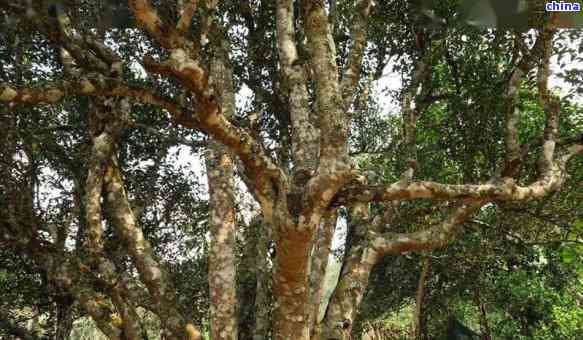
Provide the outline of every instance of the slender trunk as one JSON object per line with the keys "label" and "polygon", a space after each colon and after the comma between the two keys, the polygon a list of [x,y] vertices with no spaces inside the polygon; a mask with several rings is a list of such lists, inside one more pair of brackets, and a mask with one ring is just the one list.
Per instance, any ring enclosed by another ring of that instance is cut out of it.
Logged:
{"label": "slender trunk", "polygon": [[476,296],[476,302],[479,308],[479,317],[480,323],[481,339],[484,340],[490,340],[492,339],[490,333],[489,324],[488,324],[486,307],[484,303],[482,301],[480,295],[479,290],[476,290],[475,294]]}
{"label": "slender trunk", "polygon": [[373,267],[380,258],[378,252],[367,246],[366,232],[369,227],[368,210],[367,205],[358,205],[351,212],[352,219],[349,223],[349,233],[347,239],[347,251],[337,287],[334,291],[321,326],[321,335],[315,339],[329,340],[336,339],[346,340],[350,339],[353,325],[357,315],[358,309],[362,300],[368,284],[369,277]]}
{"label": "slender trunk", "polygon": [[256,227],[258,223],[259,217],[257,216],[252,219],[250,224],[245,230],[244,234],[243,249],[243,255],[237,267],[237,301],[239,306],[238,315],[238,338],[244,340],[249,340],[253,339],[253,333],[255,326],[255,311],[254,307],[256,299],[257,292],[256,288],[257,284],[258,271],[256,251],[257,245],[257,232]]}
{"label": "slender trunk", "polygon": [[211,339],[218,339],[232,340],[237,339],[237,311],[235,257],[234,251],[236,227],[234,206],[233,167],[232,160],[223,147],[213,143],[210,147],[206,156],[207,173],[209,186],[210,221],[209,268],[210,309],[211,331]]}
{"label": "slender trunk", "polygon": [[[236,219],[235,214],[234,189],[234,164],[231,156],[225,147],[215,142],[211,142],[207,151],[206,158],[207,175],[209,186],[209,198],[210,212],[209,227],[210,231],[209,262],[210,316],[211,336],[212,340],[236,340],[238,333],[235,252]],[[214,48],[215,54],[210,66],[211,81],[224,115],[228,118],[233,116],[235,107],[232,73],[227,61],[228,46],[226,39],[222,39]]]}
{"label": "slender trunk", "polygon": [[362,252],[362,256],[354,255],[349,257],[341,274],[338,285],[334,292],[322,324],[322,334],[320,338],[323,340],[341,339],[346,340],[350,339],[353,324],[368,284],[370,273],[378,258],[378,254],[370,248],[363,249],[365,250],[357,249],[353,252]]}
{"label": "slender trunk", "polygon": [[152,307],[160,318],[165,328],[171,331],[172,335],[171,339],[180,339],[197,340],[201,338],[200,332],[196,329],[192,323],[186,321],[177,308],[175,291],[166,271],[156,258],[149,242],[145,237],[137,222],[128,200],[123,179],[115,158],[109,166],[105,179],[107,197],[107,206],[111,216],[112,223],[117,233],[127,247],[128,252],[140,276],[141,280],[149,291],[152,298]]}
{"label": "slender trunk", "polygon": [[423,338],[425,331],[425,322],[424,324],[425,317],[424,312],[423,305],[425,294],[425,290],[426,282],[428,278],[430,267],[430,257],[424,258],[422,270],[419,280],[416,296],[416,307],[414,313],[414,324],[413,339],[417,340],[421,340]]}
{"label": "slender trunk", "polygon": [[273,238],[271,226],[267,224],[264,220],[258,220],[256,227],[256,266],[257,264],[256,281],[255,318],[255,328],[253,334],[253,340],[265,340],[270,339],[270,333],[272,325],[272,307],[273,303],[272,286],[272,271],[269,259],[269,245]]}
{"label": "slender trunk", "polygon": [[311,261],[310,284],[310,291],[312,304],[310,308],[309,323],[312,327],[311,337],[313,338],[318,329],[317,325],[320,321],[320,312],[322,304],[322,296],[323,292],[327,266],[330,253],[331,244],[337,218],[336,213],[325,217],[318,230]]}

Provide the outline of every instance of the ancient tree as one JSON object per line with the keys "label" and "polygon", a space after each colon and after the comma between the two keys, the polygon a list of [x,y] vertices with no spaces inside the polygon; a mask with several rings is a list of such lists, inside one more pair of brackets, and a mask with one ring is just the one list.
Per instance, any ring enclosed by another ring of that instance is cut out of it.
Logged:
{"label": "ancient tree", "polygon": [[[74,190],[81,218],[75,233],[63,226],[48,238],[26,190],[34,190],[33,182],[24,189],[6,185],[6,209],[2,208],[0,243],[29,258],[47,275],[51,287],[89,314],[101,331],[111,339],[141,339],[143,326],[136,309],[145,294],[149,310],[158,317],[168,339],[200,339],[201,332],[177,306],[179,298],[168,271],[155,252],[139,223],[140,209],[132,204],[120,156],[126,130],[148,128],[134,123],[131,112],[143,107],[166,120],[166,130],[180,129],[208,137],[195,141],[177,136],[177,142],[205,148],[210,210],[209,275],[211,333],[213,339],[237,339],[239,318],[236,285],[234,177],[240,178],[262,211],[254,226],[258,248],[256,261],[255,338],[294,339],[348,339],[373,268],[385,255],[430,251],[452,243],[462,225],[490,203],[529,201],[548,197],[566,182],[568,161],[583,153],[580,136],[563,136],[559,128],[563,113],[561,100],[548,87],[555,29],[552,18],[540,15],[530,33],[502,32],[493,38],[484,32],[484,44],[505,45],[506,62],[497,69],[496,79],[504,79],[495,108],[503,117],[501,145],[503,153],[489,179],[466,183],[437,182],[416,175],[421,162],[417,154],[417,120],[433,106],[455,100],[461,92],[436,86],[443,75],[438,68],[452,60],[451,37],[460,33],[431,22],[413,3],[396,1],[386,5],[367,0],[345,1],[293,0],[229,2],[187,0],[162,2],[134,0],[105,7],[127,15],[127,21],[112,22],[103,19],[104,9],[92,1],[1,2],[1,14],[14,18],[17,29],[1,41],[6,46],[23,34],[42,47],[48,61],[21,74],[22,52],[17,47],[4,66],[0,94],[7,131],[3,137],[3,167],[19,154],[17,136],[8,133],[19,109],[81,103],[88,148],[76,159],[84,164],[83,182]],[[399,95],[402,128],[393,138],[398,139],[399,177],[389,183],[360,170],[351,142],[356,118],[366,111],[371,82],[381,77],[388,60],[399,52],[404,59],[405,86]],[[321,321],[318,315],[331,240],[340,209],[348,214],[349,231],[341,276]],[[536,75],[537,96],[547,121],[538,138],[519,142],[519,90],[531,82]],[[397,214],[403,202],[427,201],[447,212],[442,219],[408,232],[399,232]],[[235,94],[242,82],[252,91],[253,112],[236,107]],[[537,177],[526,181],[520,175],[526,158],[538,154]],[[115,257],[105,239],[112,233],[122,255]],[[402,42],[397,46],[383,35],[391,32]],[[262,271],[273,262],[272,283],[265,283],[271,271]],[[4,180],[14,175],[8,170],[2,173]],[[275,245],[268,256],[269,238]],[[66,245],[68,239],[77,240],[75,246]],[[113,308],[121,321],[110,317]],[[67,115],[71,108],[53,114]]]}

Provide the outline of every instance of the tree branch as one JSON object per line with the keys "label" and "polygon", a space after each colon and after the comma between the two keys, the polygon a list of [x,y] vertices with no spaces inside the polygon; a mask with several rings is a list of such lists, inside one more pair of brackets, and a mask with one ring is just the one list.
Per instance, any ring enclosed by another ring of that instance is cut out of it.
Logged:
{"label": "tree branch", "polygon": [[464,222],[484,205],[489,200],[479,200],[467,204],[463,204],[457,208],[451,215],[440,224],[425,230],[411,233],[387,233],[379,235],[373,238],[370,243],[370,247],[381,255],[394,254],[400,254],[406,252],[417,251],[428,251],[448,245],[455,237],[459,228]]}
{"label": "tree branch", "polygon": [[298,59],[298,55],[295,37],[293,4],[293,0],[281,0],[277,2],[277,38],[279,57],[281,68],[290,106],[290,113],[292,125],[292,153],[294,161],[294,166],[298,169],[310,172],[315,170],[317,159],[319,137],[316,130],[311,122],[305,69]]}
{"label": "tree branch", "polygon": [[336,48],[330,31],[330,27],[323,1],[304,0],[302,4],[303,22],[307,38],[310,57],[310,62],[316,89],[316,103],[320,124],[321,133],[320,158],[320,169],[324,170],[332,167],[334,161],[341,157],[346,155],[348,130],[348,120],[343,110],[344,104],[339,88],[338,69],[336,62]]}
{"label": "tree branch", "polygon": [[[505,111],[505,123],[504,138],[506,154],[505,155],[505,165],[501,176],[508,177],[513,177],[517,175],[521,164],[521,148],[518,141],[518,130],[519,110],[517,106],[518,94],[524,75],[528,73],[535,65],[534,61],[540,53],[546,54],[545,50],[547,50],[546,42],[548,34],[543,31],[536,41],[533,47],[529,50],[524,46],[524,42],[518,37],[516,39],[518,45],[525,55],[522,57],[517,66],[512,72],[506,84],[506,88],[504,96],[506,102]],[[548,67],[548,59],[546,62]]]}
{"label": "tree branch", "polygon": [[371,0],[359,0],[355,6],[355,12],[353,16],[353,23],[351,29],[351,39],[353,43],[349,54],[348,61],[343,74],[341,85],[342,96],[344,99],[344,104],[343,109],[347,112],[353,99],[354,93],[360,77],[360,70],[367,41],[366,40],[366,35],[368,20],[372,2]]}
{"label": "tree branch", "polygon": [[144,236],[142,231],[137,224],[134,214],[129,203],[120,171],[117,165],[117,160],[113,159],[109,164],[105,181],[107,196],[107,207],[111,214],[112,223],[120,237],[126,244],[130,255],[137,269],[141,279],[147,287],[158,314],[166,329],[172,332],[174,339],[180,339],[197,340],[201,339],[200,332],[190,323],[186,321],[176,308],[175,291],[171,288],[171,284],[165,271],[155,258],[151,246]]}
{"label": "tree branch", "polygon": [[139,26],[143,28],[163,47],[170,50],[177,48],[181,48],[192,47],[192,43],[189,44],[181,35],[177,29],[165,23],[148,0],[129,0],[128,3],[135,16]]}
{"label": "tree branch", "polygon": [[319,120],[320,136],[320,148],[319,163],[316,175],[309,180],[306,191],[307,203],[302,214],[307,216],[314,211],[324,211],[338,190],[355,177],[357,173],[354,169],[348,156],[348,141],[349,118],[343,110],[344,102],[341,96],[336,59],[336,50],[323,0],[305,0],[301,2],[304,28],[308,42],[307,46],[310,54],[310,64],[313,71],[313,79],[315,84],[316,106]]}
{"label": "tree branch", "polygon": [[18,88],[5,83],[0,83],[0,102],[6,102],[12,104],[53,104],[61,101],[70,96],[95,96],[128,97],[133,98],[142,103],[158,106],[170,112],[175,118],[193,114],[190,112],[184,112],[178,104],[169,99],[164,98],[145,88],[131,87],[122,84],[118,84],[114,78],[104,77],[98,74],[89,74],[78,79],[57,81],[41,87],[24,87]]}
{"label": "tree branch", "polygon": [[407,200],[423,198],[449,200],[457,199],[505,201],[524,201],[543,197],[560,188],[565,179],[565,165],[574,156],[583,154],[583,145],[576,144],[570,146],[562,156],[535,182],[527,186],[520,186],[510,177],[484,184],[467,185],[445,184],[428,181],[416,181],[405,185],[400,181],[387,186],[367,186],[363,185],[346,188],[335,197],[334,204],[347,204],[351,202],[361,202]]}
{"label": "tree branch", "polygon": [[428,47],[421,51],[421,55],[415,64],[415,68],[411,82],[403,95],[401,106],[403,118],[405,145],[405,151],[407,159],[407,168],[401,176],[401,182],[406,183],[412,180],[417,164],[417,142],[416,137],[417,131],[417,121],[418,117],[427,107],[431,102],[431,88],[429,84],[431,80],[433,62],[438,55],[433,55],[434,52]]}
{"label": "tree branch", "polygon": [[539,94],[539,99],[547,118],[543,137],[542,152],[541,157],[538,162],[539,172],[545,172],[552,166],[556,143],[556,138],[559,128],[559,119],[561,107],[559,102],[553,98],[548,88],[548,81],[550,74],[550,60],[552,49],[552,38],[555,31],[545,26],[539,38],[542,42],[542,58],[538,71],[537,78]]}
{"label": "tree branch", "polygon": [[181,16],[176,26],[177,31],[182,34],[186,33],[190,27],[192,22],[193,17],[197,11],[198,0],[185,0],[186,2],[180,10],[180,14]]}

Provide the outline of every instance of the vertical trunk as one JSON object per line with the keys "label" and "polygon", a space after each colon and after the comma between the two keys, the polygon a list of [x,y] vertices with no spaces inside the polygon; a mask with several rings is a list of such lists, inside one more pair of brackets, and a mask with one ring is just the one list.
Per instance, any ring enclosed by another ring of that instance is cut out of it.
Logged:
{"label": "vertical trunk", "polygon": [[318,328],[317,325],[320,321],[320,313],[322,301],[322,295],[324,287],[324,281],[326,274],[326,270],[330,253],[331,244],[337,218],[335,213],[325,217],[318,230],[311,261],[310,282],[310,286],[311,304],[309,318],[309,323],[312,327],[312,332],[311,337],[313,338]]}
{"label": "vertical trunk", "polygon": [[488,321],[487,318],[487,313],[485,304],[482,301],[480,295],[479,290],[476,290],[476,302],[479,308],[479,315],[480,325],[481,339],[484,340],[491,340],[491,338]]}
{"label": "vertical trunk", "polygon": [[425,331],[425,322],[424,324],[425,317],[423,309],[423,302],[425,294],[425,288],[427,279],[429,274],[430,266],[430,258],[425,258],[423,262],[423,266],[421,274],[419,279],[417,291],[416,296],[416,307],[414,313],[414,326],[413,339],[418,340],[422,339],[424,335]]}
{"label": "vertical trunk", "polygon": [[[209,187],[210,222],[209,268],[210,310],[211,338],[218,340],[236,340],[238,332],[237,325],[237,306],[235,256],[235,242],[236,226],[234,194],[234,164],[225,147],[213,141],[209,146],[206,156],[206,164]],[[223,39],[220,43],[215,46],[215,56],[211,63],[211,81],[224,115],[229,119],[234,114],[235,104],[232,74],[227,61],[228,46],[225,46],[227,41]]]}
{"label": "vertical trunk", "polygon": [[350,228],[347,240],[347,251],[338,284],[329,303],[321,328],[321,335],[315,339],[326,340],[349,339],[356,316],[368,284],[369,277],[373,267],[379,259],[379,255],[372,247],[368,247],[366,235],[369,226],[368,205],[357,205],[351,212]]}
{"label": "vertical trunk", "polygon": [[239,308],[238,313],[238,338],[244,340],[253,339],[253,331],[255,327],[255,311],[254,307],[257,293],[256,286],[257,286],[258,270],[256,251],[257,245],[257,228],[259,217],[255,216],[251,221],[248,227],[245,229],[243,245],[243,255],[237,267],[237,300]]}
{"label": "vertical trunk", "polygon": [[211,339],[237,339],[237,305],[235,277],[235,255],[234,251],[236,227],[234,205],[233,180],[233,162],[222,146],[212,143],[206,155],[206,162],[210,196],[209,198],[210,214],[209,277],[210,301]]}
{"label": "vertical trunk", "polygon": [[294,226],[288,226],[284,232],[280,229],[276,246],[276,265],[273,292],[276,299],[276,306],[274,316],[274,339],[279,340],[295,339],[300,340],[308,340],[310,336],[310,329],[308,321],[308,307],[311,303],[309,299],[309,270],[312,233],[310,228]]}
{"label": "vertical trunk", "polygon": [[69,339],[69,336],[72,329],[73,321],[73,302],[70,296],[66,295],[57,301],[56,310],[56,333],[55,335],[56,339],[62,339],[64,340]]}
{"label": "vertical trunk", "polygon": [[266,223],[263,219],[257,220],[256,233],[256,264],[257,268],[256,277],[255,321],[255,328],[253,334],[253,340],[265,340],[270,339],[270,333],[272,324],[271,320],[272,314],[273,297],[272,292],[272,274],[271,265],[269,259],[269,245],[273,238],[271,226]]}

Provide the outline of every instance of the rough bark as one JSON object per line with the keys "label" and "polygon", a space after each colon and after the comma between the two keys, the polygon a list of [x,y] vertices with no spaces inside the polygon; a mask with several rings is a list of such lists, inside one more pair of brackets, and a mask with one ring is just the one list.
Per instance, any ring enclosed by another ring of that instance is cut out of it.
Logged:
{"label": "rough bark", "polygon": [[313,339],[318,329],[318,325],[320,321],[320,311],[322,303],[322,296],[324,287],[326,272],[332,244],[332,240],[336,224],[337,218],[337,214],[330,214],[325,216],[317,232],[316,239],[311,257],[310,284],[310,292],[312,305],[309,312],[309,323],[312,327],[311,336]]}
{"label": "rough bark", "polygon": [[185,339],[192,340],[201,338],[201,334],[192,323],[187,322],[176,308],[176,299],[175,292],[164,269],[155,258],[150,244],[145,238],[142,231],[137,224],[136,220],[128,200],[120,170],[114,157],[108,167],[105,179],[108,209],[111,215],[112,223],[116,231],[125,244],[142,281],[146,286],[152,299],[153,307],[165,328],[172,333],[171,339]]}
{"label": "rough bark", "polygon": [[11,335],[23,340],[40,340],[41,338],[27,330],[27,329],[19,325],[14,322],[6,311],[0,309],[0,327],[9,335]]}
{"label": "rough bark", "polygon": [[358,204],[351,210],[349,224],[349,232],[347,236],[345,257],[339,279],[328,306],[321,326],[320,335],[314,338],[323,340],[342,339],[350,339],[352,327],[367,286],[371,270],[379,259],[379,252],[367,246],[367,242],[369,226],[369,217],[368,204]]}
{"label": "rough bark", "polygon": [[296,43],[294,25],[293,0],[281,0],[277,2],[277,27],[278,47],[280,62],[283,72],[283,76],[290,106],[289,107],[292,125],[292,153],[295,167],[302,172],[309,174],[315,169],[317,158],[319,140],[319,135],[317,129],[312,125],[313,117],[309,117],[311,113],[308,101],[307,79],[305,71],[305,67],[299,59]]}
{"label": "rough bark", "polygon": [[[209,265],[210,313],[211,339],[236,340],[238,334],[235,253],[235,244],[236,224],[234,194],[234,165],[231,156],[227,151],[225,147],[215,142],[211,142],[206,154],[206,166],[209,189],[209,201],[210,211],[209,226],[210,232],[209,255]],[[212,85],[218,95],[218,101],[223,111],[223,115],[228,118],[234,114],[234,94],[232,80],[232,72],[227,64],[227,46],[218,46],[215,53],[215,57],[211,64],[211,79]]]}
{"label": "rough bark", "polygon": [[256,222],[257,243],[255,251],[257,270],[257,275],[255,307],[255,327],[253,333],[253,340],[266,340],[270,338],[272,327],[273,293],[272,288],[273,284],[272,279],[272,269],[269,260],[269,246],[273,239],[272,231],[272,227],[265,222],[261,217]]}
{"label": "rough bark", "polygon": [[[220,163],[229,152],[241,160],[244,179],[260,204],[266,224],[275,229],[276,252],[273,294],[276,300],[272,336],[277,339],[309,339],[315,312],[310,299],[319,300],[319,289],[310,278],[322,274],[321,263],[311,261],[313,249],[322,250],[316,238],[323,217],[331,207],[354,206],[355,239],[351,243],[340,281],[327,311],[323,335],[329,339],[344,339],[348,337],[367,283],[371,267],[384,255],[415,251],[426,251],[445,246],[453,240],[462,222],[490,201],[523,201],[543,197],[558,189],[565,182],[565,165],[572,156],[583,154],[583,145],[575,145],[556,153],[560,107],[548,91],[550,32],[545,29],[516,72],[510,75],[506,94],[507,104],[505,142],[507,167],[514,169],[513,163],[521,157],[517,136],[517,112],[514,98],[520,86],[519,79],[541,59],[538,80],[541,103],[547,115],[547,126],[541,144],[543,150],[539,164],[540,179],[529,185],[520,185],[513,179],[515,171],[501,171],[502,176],[484,184],[456,185],[424,181],[412,181],[416,117],[420,112],[416,86],[412,86],[403,104],[410,171],[404,180],[385,186],[363,184],[347,156],[347,149],[350,120],[347,110],[359,80],[359,70],[366,41],[366,20],[372,1],[358,1],[351,31],[353,43],[342,80],[339,76],[336,50],[324,0],[301,1],[301,18],[294,18],[294,1],[280,1],[277,6],[278,51],[291,114],[293,164],[276,165],[255,134],[231,122],[226,114],[229,109],[209,84],[209,74],[201,64],[200,47],[210,32],[212,15],[203,18],[200,43],[188,39],[186,34],[195,12],[197,1],[190,1],[181,8],[181,17],[176,25],[167,23],[148,0],[133,0],[128,2],[139,25],[165,50],[161,62],[147,56],[143,63],[148,73],[179,84],[192,98],[192,107],[157,93],[156,89],[135,87],[124,83],[115,73],[120,74],[123,65],[112,51],[89,35],[85,36],[68,26],[52,28],[42,20],[33,24],[53,42],[63,46],[74,60],[68,79],[44,84],[42,88],[26,88],[5,84],[0,84],[0,101],[12,104],[56,103],[72,96],[131,98],[140,103],[153,105],[168,112],[175,123],[207,133],[216,143],[210,148],[217,150],[215,159]],[[109,221],[123,241],[153,301],[152,307],[170,332],[170,339],[195,339],[199,334],[176,310],[174,293],[167,276],[144,236],[128,203],[119,166],[113,154],[101,158],[98,147],[105,139],[106,145],[114,146],[115,134],[106,129],[93,133],[95,147],[87,182],[88,249],[96,255],[98,267],[108,263],[98,258],[102,248],[100,200],[105,186],[106,199],[111,215]],[[371,202],[416,200],[420,198],[452,201],[455,208],[448,218],[436,225],[410,233],[378,233],[377,222],[369,222],[367,205]],[[51,265],[45,265],[53,280],[75,297],[96,321],[101,330],[112,339],[119,339],[133,330],[118,327],[110,321],[111,310],[99,301],[104,298],[90,287],[75,286],[75,279],[61,274],[62,263],[53,257]],[[121,286],[118,294],[111,297],[115,306],[127,321],[135,318]],[[295,37],[295,23],[306,34],[308,61],[299,60]],[[257,314],[257,336],[267,337],[267,316]],[[258,280],[256,305],[264,306],[260,295],[267,296],[266,280]],[[220,227],[212,231],[216,241],[228,240],[232,235]],[[310,109],[307,89],[313,85],[315,110]],[[222,273],[233,283],[232,273],[221,269],[210,274]],[[7,12],[20,10],[18,6],[1,5]],[[222,254],[214,253],[215,263],[223,262]],[[217,4],[214,0],[205,3],[208,10]],[[112,266],[99,272],[112,273]],[[267,258],[260,251],[258,259]],[[420,68],[418,74],[428,74]]]}
{"label": "rough bark", "polygon": [[276,265],[273,290],[276,301],[276,306],[273,321],[273,338],[280,340],[294,338],[299,340],[309,339],[310,328],[308,324],[309,288],[308,272],[309,268],[309,254],[311,250],[311,231],[297,231],[290,228],[292,231],[284,232],[280,231],[276,243]]}
{"label": "rough bark", "polygon": [[354,93],[360,78],[360,70],[367,41],[366,36],[368,17],[370,13],[372,4],[372,0],[360,0],[355,3],[355,12],[352,19],[351,35],[352,45],[349,56],[348,62],[345,68],[341,82],[341,89],[344,100],[343,110],[347,112],[353,100]]}

